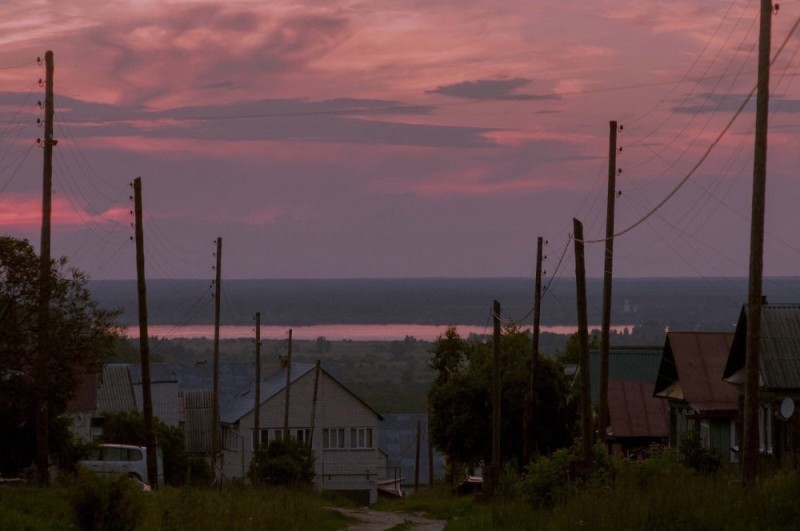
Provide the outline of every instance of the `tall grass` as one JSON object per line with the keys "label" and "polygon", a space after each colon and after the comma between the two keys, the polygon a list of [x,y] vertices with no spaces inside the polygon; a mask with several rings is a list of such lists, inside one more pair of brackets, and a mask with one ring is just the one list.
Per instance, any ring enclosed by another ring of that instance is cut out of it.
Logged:
{"label": "tall grass", "polygon": [[490,501],[474,496],[458,497],[446,488],[439,487],[409,495],[406,500],[381,501],[378,506],[387,510],[424,512],[432,517],[448,519],[446,531],[488,530],[499,529],[506,531],[534,529],[539,530],[589,529],[599,531],[670,529],[693,530],[800,530],[800,471],[785,471],[763,481],[745,493],[735,471],[725,471],[715,474],[700,474],[683,466],[668,454],[639,464],[619,461],[613,463],[613,470],[605,481],[590,481],[563,491],[552,505],[542,505],[539,498],[531,498],[522,480],[505,475],[496,497]]}
{"label": "tall grass", "polygon": [[[49,488],[10,486],[0,487],[0,529],[25,530],[108,529],[103,522],[116,522],[127,528],[122,520],[135,523],[132,528],[145,531],[180,530],[198,531],[275,529],[288,530],[343,530],[352,520],[329,507],[346,505],[348,501],[328,497],[311,490],[297,490],[282,488],[227,487],[222,490],[187,488],[166,488],[153,492],[138,492],[127,489],[120,499],[120,489],[114,487],[113,482],[100,480],[87,486],[91,478],[78,478],[80,480]],[[113,519],[115,512],[119,517],[125,512],[126,518]]]}

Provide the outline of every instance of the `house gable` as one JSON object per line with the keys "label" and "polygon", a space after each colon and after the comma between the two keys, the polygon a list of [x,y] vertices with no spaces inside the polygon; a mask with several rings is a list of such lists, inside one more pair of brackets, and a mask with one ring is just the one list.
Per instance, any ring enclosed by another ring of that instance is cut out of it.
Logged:
{"label": "house gable", "polygon": [[[800,304],[763,304],[761,310],[760,354],[759,359],[759,377],[762,388],[773,391],[800,391]],[[735,338],[724,371],[724,378],[730,383],[742,383],[746,360],[746,343],[748,330],[747,307],[743,306],[735,333]]]}
{"label": "house gable", "polygon": [[724,412],[732,415],[737,409],[738,389],[722,379],[725,364],[735,335],[727,333],[671,332],[667,334],[664,351],[653,396],[683,401],[700,414]]}

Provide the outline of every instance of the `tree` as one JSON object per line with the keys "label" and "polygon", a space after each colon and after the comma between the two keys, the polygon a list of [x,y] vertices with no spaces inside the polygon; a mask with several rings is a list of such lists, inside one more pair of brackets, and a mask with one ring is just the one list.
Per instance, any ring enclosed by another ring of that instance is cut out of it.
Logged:
{"label": "tree", "polygon": [[[0,473],[16,474],[33,461],[36,446],[35,405],[37,397],[46,403],[50,425],[65,411],[68,401],[73,397],[79,380],[84,374],[98,370],[103,359],[109,354],[118,331],[116,320],[118,312],[101,309],[86,287],[87,277],[76,269],[67,267],[66,257],[52,261],[49,331],[50,342],[41,353],[37,340],[39,277],[39,261],[29,241],[0,236],[0,434]],[[55,431],[47,438],[51,452],[63,443],[63,434]]]}
{"label": "tree", "polygon": [[[431,366],[439,373],[429,392],[429,410],[432,440],[435,446],[447,455],[451,465],[451,480],[456,463],[472,466],[489,461],[491,453],[491,412],[492,352],[491,344],[476,338],[464,341],[453,327],[437,339],[432,350]],[[522,432],[525,400],[529,384],[530,336],[515,326],[505,327],[501,340],[502,390],[501,454],[503,462],[513,462],[520,471],[525,464]],[[539,414],[534,431],[534,439],[542,452],[547,453],[570,444],[574,413],[568,402],[569,390],[559,363],[543,357],[537,376],[534,400]]]}
{"label": "tree", "polygon": [[[157,441],[157,446],[161,449],[163,461],[164,483],[173,486],[182,486],[189,475],[193,484],[209,484],[211,475],[210,470],[203,470],[206,459],[194,459],[186,452],[184,434],[182,429],[175,427],[170,427],[158,418],[154,418],[154,429]],[[131,444],[145,447],[146,441],[143,415],[138,412],[105,413],[103,427],[102,442],[108,443]]]}

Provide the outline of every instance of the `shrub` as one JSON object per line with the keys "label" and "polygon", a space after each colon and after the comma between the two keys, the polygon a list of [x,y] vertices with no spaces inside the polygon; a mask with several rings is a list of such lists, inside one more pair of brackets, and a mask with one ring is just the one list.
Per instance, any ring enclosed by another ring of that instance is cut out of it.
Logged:
{"label": "shrub", "polygon": [[679,438],[678,447],[684,465],[698,472],[705,474],[714,474],[719,470],[721,463],[721,458],[716,449],[708,449],[703,447],[698,432],[689,430],[682,433]]}
{"label": "shrub", "polygon": [[90,473],[79,472],[77,480],[71,487],[69,497],[74,513],[75,521],[79,529],[87,531],[101,530],[108,531],[127,531],[136,529],[142,518],[143,510],[143,495],[140,485],[124,477],[119,477],[113,480],[106,479]]}
{"label": "shrub", "polygon": [[582,450],[579,445],[566,449],[558,450],[548,457],[541,457],[529,466],[527,476],[522,483],[522,492],[531,504],[536,507],[552,507],[557,504],[564,502],[576,492],[579,486],[585,485],[598,486],[608,486],[613,479],[615,472],[613,463],[603,444],[599,443],[593,447],[593,461],[588,465],[584,462],[581,454]]}
{"label": "shrub", "polygon": [[315,458],[313,452],[302,442],[293,439],[272,441],[266,447],[262,446],[254,456],[250,466],[251,476],[258,482],[268,483],[274,485],[287,485],[291,486],[310,485],[314,478],[314,466]]}

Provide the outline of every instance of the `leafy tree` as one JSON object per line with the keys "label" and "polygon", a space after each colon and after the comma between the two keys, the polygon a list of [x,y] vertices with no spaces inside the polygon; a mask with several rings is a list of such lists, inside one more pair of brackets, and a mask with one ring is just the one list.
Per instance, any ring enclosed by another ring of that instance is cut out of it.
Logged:
{"label": "leafy tree", "polygon": [[431,368],[438,372],[436,383],[438,385],[445,384],[452,376],[460,372],[464,363],[468,358],[469,346],[468,342],[461,338],[456,328],[451,326],[442,334],[436,340],[431,351],[432,357],[429,364]]}
{"label": "leafy tree", "polygon": [[[201,482],[208,476],[201,470],[196,470],[199,464],[194,462],[185,449],[185,439],[182,429],[175,427],[171,427],[155,417],[153,427],[156,435],[157,445],[161,448],[164,468],[164,482],[169,485],[178,486],[185,484],[188,469],[192,469],[191,477],[195,480]],[[143,415],[138,412],[105,413],[101,441],[107,443],[131,444],[141,446],[146,446],[146,441]]]}
{"label": "leafy tree", "polygon": [[[440,372],[429,393],[431,435],[434,445],[447,455],[452,468],[457,463],[472,466],[491,460],[491,401],[493,353],[491,343],[476,339],[462,340],[454,328],[438,338],[432,350],[431,366]],[[530,336],[514,326],[504,328],[501,340],[502,391],[501,440],[501,454],[504,461],[514,463],[520,471],[523,466],[523,421],[526,395],[529,385]],[[571,441],[570,429],[574,413],[567,402],[569,392],[560,364],[547,358],[542,358],[536,381],[534,402],[537,412],[533,437],[541,452],[548,452],[569,445]]]}
{"label": "leafy tree", "polygon": [[[65,257],[52,261],[50,272],[51,296],[48,334],[50,341],[41,352],[38,342],[39,259],[28,241],[2,236],[0,240],[0,434],[0,474],[17,474],[34,459],[36,446],[36,401],[47,405],[48,425],[57,426],[56,419],[65,411],[67,403],[74,395],[79,379],[84,374],[98,369],[103,359],[110,353],[114,337],[117,333],[116,319],[118,312],[101,309],[86,287],[87,277],[76,269],[68,267]],[[56,450],[65,439],[58,429],[49,431],[48,446]]]}

